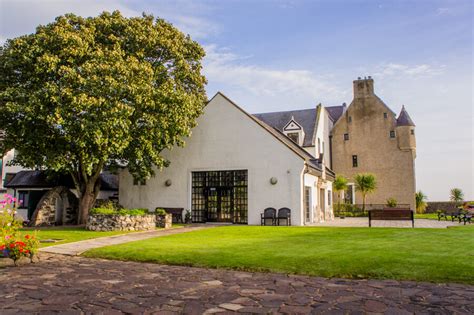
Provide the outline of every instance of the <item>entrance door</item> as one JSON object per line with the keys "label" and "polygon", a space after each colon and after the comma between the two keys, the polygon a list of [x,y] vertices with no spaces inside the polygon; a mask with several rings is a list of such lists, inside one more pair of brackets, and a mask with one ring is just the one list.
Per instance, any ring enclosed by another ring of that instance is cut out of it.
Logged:
{"label": "entrance door", "polygon": [[232,222],[233,214],[233,187],[209,187],[204,190],[205,195],[206,199],[207,219],[208,222]]}
{"label": "entrance door", "polygon": [[325,196],[325,191],[324,189],[320,189],[320,207],[322,216],[322,220],[325,221],[326,219],[326,213]]}
{"label": "entrance door", "polygon": [[311,187],[307,186],[305,186],[304,189],[304,200],[305,218],[305,223],[310,223],[311,221]]}
{"label": "entrance door", "polygon": [[192,214],[193,222],[218,222],[247,223],[247,215],[248,211],[247,202],[247,170],[238,170],[236,171],[218,171],[196,172],[192,172]]}

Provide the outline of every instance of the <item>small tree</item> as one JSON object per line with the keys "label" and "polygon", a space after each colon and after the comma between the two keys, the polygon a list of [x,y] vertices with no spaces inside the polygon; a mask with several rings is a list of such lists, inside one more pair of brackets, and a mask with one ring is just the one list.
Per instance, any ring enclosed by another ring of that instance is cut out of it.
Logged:
{"label": "small tree", "polygon": [[455,202],[456,206],[458,206],[464,199],[464,195],[461,189],[457,188],[452,188],[450,192],[450,200],[454,202]]}
{"label": "small tree", "polygon": [[363,173],[359,174],[356,174],[355,179],[354,177],[355,183],[355,187],[356,191],[358,191],[362,194],[363,200],[362,211],[364,212],[365,210],[366,196],[376,190],[376,180],[375,175],[368,173]]}
{"label": "small tree", "polygon": [[340,201],[342,198],[342,192],[346,190],[348,181],[345,177],[341,175],[337,175],[335,180],[333,183],[333,191],[340,195],[339,196],[339,197],[337,205],[338,206],[338,210],[340,210]]}
{"label": "small tree", "polygon": [[427,201],[427,196],[420,190],[415,194],[416,208],[416,212],[420,214],[424,213],[427,206],[426,199]]}

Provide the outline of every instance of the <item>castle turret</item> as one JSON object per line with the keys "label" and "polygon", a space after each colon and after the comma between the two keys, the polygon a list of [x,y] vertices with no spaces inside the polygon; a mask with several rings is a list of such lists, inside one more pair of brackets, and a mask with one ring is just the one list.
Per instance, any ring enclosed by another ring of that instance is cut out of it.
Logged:
{"label": "castle turret", "polygon": [[367,79],[366,77],[363,79],[360,77],[356,80],[353,81],[353,87],[354,99],[374,96],[374,80],[373,80],[370,75]]}
{"label": "castle turret", "polygon": [[396,126],[398,142],[398,146],[402,151],[406,151],[411,150],[415,158],[416,152],[415,125],[403,105],[401,111],[397,119],[397,126]]}

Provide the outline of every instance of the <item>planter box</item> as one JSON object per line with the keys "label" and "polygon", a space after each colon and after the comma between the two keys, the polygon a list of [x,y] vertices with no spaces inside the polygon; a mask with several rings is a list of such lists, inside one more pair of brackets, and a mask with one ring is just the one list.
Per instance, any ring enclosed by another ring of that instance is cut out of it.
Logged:
{"label": "planter box", "polygon": [[172,227],[172,214],[166,214],[164,215],[156,215],[156,227],[163,228],[167,229]]}
{"label": "planter box", "polygon": [[156,223],[156,215],[131,216],[133,215],[89,215],[88,221],[86,225],[86,230],[97,231],[138,231],[151,230],[155,229]]}

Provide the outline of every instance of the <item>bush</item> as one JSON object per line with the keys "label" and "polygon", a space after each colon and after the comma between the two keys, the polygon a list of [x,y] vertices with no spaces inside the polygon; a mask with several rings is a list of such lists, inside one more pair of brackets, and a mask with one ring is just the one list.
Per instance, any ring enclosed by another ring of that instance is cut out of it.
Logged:
{"label": "bush", "polygon": [[398,203],[396,199],[394,198],[389,198],[388,200],[387,198],[386,205],[388,207],[392,207],[392,208],[397,206]]}
{"label": "bush", "polygon": [[156,208],[155,210],[155,214],[162,216],[165,216],[167,214],[166,210],[165,210],[161,208]]}
{"label": "bush", "polygon": [[37,252],[39,244],[35,235],[25,235],[23,238],[19,232],[23,222],[15,217],[17,206],[17,200],[10,195],[6,194],[4,196],[4,200],[0,201],[0,256],[13,259],[16,266],[18,260],[22,257],[28,257],[32,261]]}
{"label": "bush", "polygon": [[139,216],[143,216],[148,214],[148,209],[141,208],[131,209],[121,209],[115,210],[117,209],[103,208],[92,208],[90,212],[91,215],[124,215]]}

